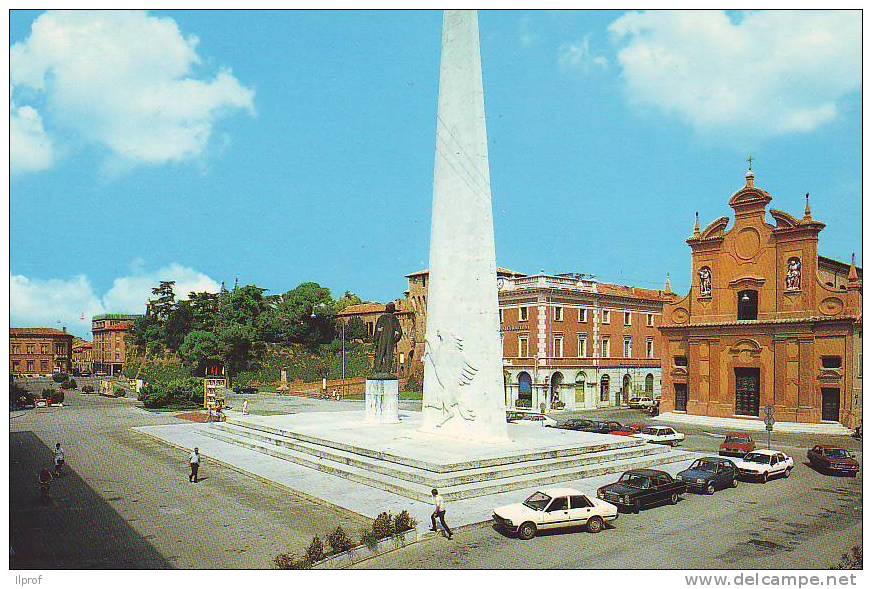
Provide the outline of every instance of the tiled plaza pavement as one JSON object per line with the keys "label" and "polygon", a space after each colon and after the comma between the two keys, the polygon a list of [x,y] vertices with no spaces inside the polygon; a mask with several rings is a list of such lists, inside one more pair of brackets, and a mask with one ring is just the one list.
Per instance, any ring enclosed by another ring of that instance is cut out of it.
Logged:
{"label": "tiled plaza pavement", "polygon": [[[303,550],[314,534],[323,536],[340,524],[353,535],[367,523],[361,516],[253,478],[206,460],[201,468],[202,482],[195,485],[187,482],[187,454],[132,431],[131,427],[179,422],[173,416],[150,414],[128,401],[71,392],[64,407],[12,412],[10,419],[10,540],[14,553],[11,568],[268,568],[278,552]],[[52,504],[44,508],[38,501],[37,473],[42,466],[51,464],[51,447],[60,441],[67,455],[68,475],[52,483]]]}

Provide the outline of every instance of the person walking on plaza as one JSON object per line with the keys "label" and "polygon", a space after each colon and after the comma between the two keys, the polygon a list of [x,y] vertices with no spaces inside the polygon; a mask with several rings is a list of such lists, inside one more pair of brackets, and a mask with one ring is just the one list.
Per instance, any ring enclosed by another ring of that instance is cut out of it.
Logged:
{"label": "person walking on plaza", "polygon": [[194,483],[198,483],[198,471],[200,463],[200,458],[199,449],[195,447],[189,459],[190,464],[191,472],[189,476],[189,481]]}
{"label": "person walking on plaza", "polygon": [[245,415],[249,415],[249,403],[247,399],[245,399],[243,403],[242,410],[242,414]]}
{"label": "person walking on plaza", "polygon": [[438,531],[437,526],[437,517],[441,525],[445,532],[447,533],[448,539],[452,538],[453,534],[451,530],[445,522],[445,511],[444,500],[435,487],[431,492],[433,497],[435,509],[434,513],[431,516],[431,531],[435,532]]}
{"label": "person walking on plaza", "polygon": [[65,456],[60,444],[61,443],[57,443],[54,450],[54,476],[58,477],[62,476],[62,469],[65,462]]}

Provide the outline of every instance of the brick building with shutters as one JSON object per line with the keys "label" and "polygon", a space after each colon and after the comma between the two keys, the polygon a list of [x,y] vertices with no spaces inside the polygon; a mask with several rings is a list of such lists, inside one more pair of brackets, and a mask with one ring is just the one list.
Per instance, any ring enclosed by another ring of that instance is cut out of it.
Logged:
{"label": "brick building with shutters", "polygon": [[64,330],[41,327],[26,327],[24,328],[10,328],[10,372],[16,376],[49,376],[58,372],[69,373],[71,369],[71,359],[73,340],[73,336]]}
{"label": "brick building with shutters", "polygon": [[660,330],[663,344],[662,359],[663,392],[660,412],[722,418],[762,420],[764,406],[773,405],[777,422],[830,423],[853,427],[861,421],[862,393],[862,272],[853,261],[849,264],[818,256],[818,235],[826,226],[812,216],[808,200],[801,219],[774,208],[768,211],[775,224],[767,222],[767,207],[773,197],[755,185],[755,174],[749,170],[743,187],[728,200],[735,218],[722,217],[701,230],[698,218],[692,235],[687,241],[692,253],[692,288],[687,296],[665,306]]}

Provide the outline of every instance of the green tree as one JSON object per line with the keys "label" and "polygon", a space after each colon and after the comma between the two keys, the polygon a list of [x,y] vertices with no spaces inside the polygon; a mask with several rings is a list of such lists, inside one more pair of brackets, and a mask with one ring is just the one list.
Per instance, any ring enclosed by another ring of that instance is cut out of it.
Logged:
{"label": "green tree", "polygon": [[170,313],[163,328],[163,342],[166,348],[174,352],[178,351],[180,346],[193,327],[193,312],[189,301],[180,301]]}
{"label": "green tree", "polygon": [[364,302],[361,298],[354,293],[350,291],[346,291],[343,296],[336,300],[334,307],[337,313],[352,305],[360,304]]}
{"label": "green tree", "polygon": [[253,326],[237,323],[218,327],[216,334],[220,343],[220,357],[226,369],[233,375],[249,367],[252,353],[261,351],[261,343],[258,339],[256,330]]}
{"label": "green tree", "polygon": [[158,286],[152,289],[153,298],[150,298],[147,303],[147,313],[153,316],[157,322],[161,324],[165,323],[176,306],[174,289],[175,281],[161,281]]}
{"label": "green tree", "polygon": [[304,283],[276,298],[259,322],[259,331],[265,341],[286,344],[296,343],[313,346],[331,341],[336,336],[335,323],[336,309],[329,289],[322,287],[316,283]]}
{"label": "green tree", "polygon": [[359,340],[367,340],[369,336],[365,323],[360,317],[354,316],[346,323],[345,333],[346,341]]}
{"label": "green tree", "polygon": [[212,362],[220,362],[224,360],[223,353],[223,347],[221,339],[214,333],[206,331],[192,331],[185,337],[178,350],[179,356],[185,363],[194,368],[196,374],[202,374],[205,370],[207,363]]}
{"label": "green tree", "polygon": [[207,292],[190,292],[188,298],[192,315],[192,330],[210,330],[214,328],[217,321],[219,301],[219,294]]}

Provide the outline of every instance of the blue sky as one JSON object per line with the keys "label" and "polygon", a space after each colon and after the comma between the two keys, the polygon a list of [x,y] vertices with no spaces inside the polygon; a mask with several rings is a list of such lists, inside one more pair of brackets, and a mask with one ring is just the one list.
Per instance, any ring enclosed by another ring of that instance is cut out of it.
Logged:
{"label": "blue sky", "polygon": [[[16,11],[11,14],[12,136],[11,225],[12,324],[66,325],[84,335],[92,312],[139,311],[150,283],[169,276],[185,288],[209,288],[235,277],[282,293],[307,280],[378,301],[403,296],[405,274],[427,266],[441,26],[440,12],[194,11],[52,14]],[[726,201],[742,185],[748,152],[753,153],[757,182],[774,196],[773,206],[801,216],[807,191],[816,217],[826,223],[819,253],[845,261],[860,250],[860,12],[667,13],[484,11],[479,14],[498,264],[527,272],[586,272],[605,280],[659,289],[669,271],[675,290],[686,291],[690,278],[689,236],[697,209],[704,224],[730,212]]]}

